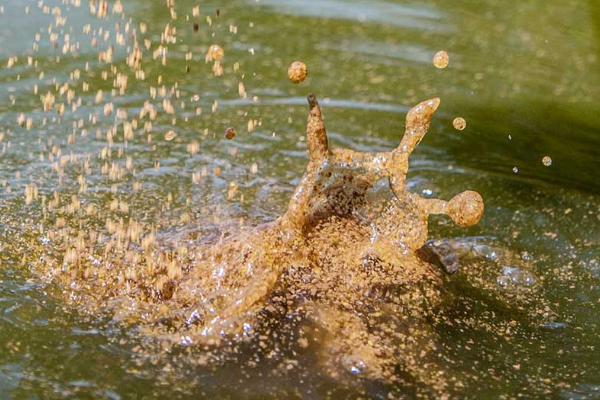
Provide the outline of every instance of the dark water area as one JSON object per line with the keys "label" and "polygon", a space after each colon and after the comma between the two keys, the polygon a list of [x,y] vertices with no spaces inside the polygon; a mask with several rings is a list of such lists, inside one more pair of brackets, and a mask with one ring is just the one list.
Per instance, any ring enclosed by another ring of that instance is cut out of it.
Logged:
{"label": "dark water area", "polygon": [[[408,108],[435,95],[442,101],[429,132],[412,157],[408,187],[417,194],[447,199],[467,188],[481,192],[487,209],[479,226],[459,229],[441,217],[432,219],[430,231],[433,238],[456,238],[485,261],[486,271],[475,285],[467,271],[451,283],[461,298],[453,312],[460,323],[437,326],[442,364],[463,383],[448,394],[450,398],[532,398],[599,399],[600,395],[600,127],[600,1],[521,1],[261,0],[201,1],[175,0],[176,20],[164,1],[124,0],[124,14],[109,12],[105,19],[91,14],[88,1],[0,1],[0,335],[0,399],[83,398],[386,398],[391,388],[382,382],[333,380],[314,366],[313,354],[292,349],[249,368],[241,360],[253,356],[241,347],[239,359],[227,359],[216,365],[200,365],[201,351],[170,350],[141,356],[138,332],[106,315],[87,315],[61,301],[61,288],[44,283],[25,259],[34,250],[49,258],[61,257],[43,234],[60,216],[43,216],[42,198],[51,203],[55,192],[67,203],[76,195],[82,210],[91,205],[99,211],[82,220],[61,213],[62,224],[103,229],[108,218],[133,218],[156,229],[158,241],[171,242],[191,234],[212,234],[227,221],[243,219],[251,225],[274,220],[282,212],[306,165],[306,94],[315,93],[321,100],[331,144],[363,151],[380,151],[398,146]],[[142,38],[144,79],[137,79],[127,65],[134,28],[151,46],[147,50]],[[123,122],[139,116],[148,100],[159,111],[148,133],[141,118],[130,140],[124,140]],[[216,77],[204,56],[211,44],[219,44],[225,51],[222,76]],[[309,78],[298,86],[287,80],[288,64],[299,59],[309,66]],[[434,68],[431,57],[440,49],[448,52],[451,64],[445,69]],[[547,308],[554,317],[541,323],[529,317],[530,310]],[[452,119],[462,116],[468,124],[463,131],[453,129]],[[44,111],[44,96],[51,91],[55,97],[50,111]],[[165,25],[177,28],[172,42],[165,38]],[[98,58],[112,46],[112,65]],[[238,132],[234,140],[225,139],[223,133],[230,126]],[[534,284],[516,277],[515,264]],[[124,89],[118,81],[117,72],[129,76]],[[175,111],[166,113],[163,98],[168,98]],[[487,293],[481,287],[507,294],[505,298]],[[416,397],[418,389],[406,390],[406,398]],[[162,63],[161,34],[167,49]]]}

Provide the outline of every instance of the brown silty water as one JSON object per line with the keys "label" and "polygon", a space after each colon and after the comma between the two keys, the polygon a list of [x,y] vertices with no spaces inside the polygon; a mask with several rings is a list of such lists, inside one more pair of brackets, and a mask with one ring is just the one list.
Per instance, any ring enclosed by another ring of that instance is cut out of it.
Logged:
{"label": "brown silty water", "polygon": [[[477,224],[483,213],[483,200],[477,192],[466,191],[447,201],[423,198],[406,190],[405,183],[410,155],[427,131],[432,117],[441,102],[437,98],[421,102],[407,113],[405,133],[399,146],[390,152],[366,153],[345,149],[330,149],[320,109],[315,97],[310,95],[307,129],[309,160],[305,173],[290,201],[287,211],[272,223],[223,233],[219,239],[167,248],[156,240],[156,235],[133,221],[116,223],[107,229],[113,234],[106,239],[94,231],[74,233],[60,224],[46,233],[61,256],[34,255],[34,271],[62,287],[62,296],[79,310],[92,315],[107,315],[158,340],[165,346],[195,347],[202,350],[201,360],[208,363],[220,359],[243,343],[255,340],[264,353],[273,348],[277,332],[296,340],[299,347],[316,346],[317,361],[330,376],[339,379],[354,375],[385,382],[421,382],[434,391],[444,391],[448,383],[443,368],[433,367],[436,336],[427,320],[437,315],[448,297],[444,292],[445,274],[441,268],[428,262],[423,247],[428,238],[427,221],[430,214],[447,214],[459,227]],[[294,334],[289,333],[290,320],[294,322]]]}
{"label": "brown silty water", "polygon": [[[598,196],[574,191],[577,182],[594,189],[593,166],[593,113],[586,112],[591,90],[573,84],[572,71],[594,72],[594,44],[583,23],[579,30],[537,29],[532,39],[518,28],[532,27],[530,22],[565,15],[556,5],[540,9],[524,3],[504,16],[493,1],[481,5],[486,12],[473,17],[469,2],[435,2],[407,8],[400,2],[286,2],[273,1],[217,3],[127,1],[127,15],[120,1],[38,1],[37,7],[10,0],[0,7],[6,41],[0,140],[0,349],[0,392],[15,397],[92,397],[137,396],[317,398],[508,397],[597,392],[596,321]],[[329,141],[370,152],[393,147],[399,137],[386,135],[386,130],[400,131],[406,104],[437,95],[444,99],[444,113],[435,117],[435,131],[412,157],[440,102],[428,99],[409,111],[404,138],[394,151],[369,153],[330,148]],[[298,137],[306,92],[326,93],[329,139],[316,98],[309,96],[308,136]],[[447,202],[430,197],[450,198],[464,187],[475,187],[486,197],[486,219],[469,229],[454,228],[474,224],[484,211],[481,196],[468,190]],[[285,67],[296,58],[310,65],[311,79],[304,63],[285,81]],[[590,55],[566,66],[552,61],[572,53]],[[404,17],[422,27],[416,30],[393,25]],[[310,7],[320,13],[333,5],[335,16],[304,14]],[[590,11],[581,6],[570,21],[583,20]],[[559,101],[561,113],[544,106],[547,98]],[[304,148],[308,143],[309,159],[303,178]],[[421,35],[436,27],[445,34]],[[572,143],[566,153],[555,143]]]}

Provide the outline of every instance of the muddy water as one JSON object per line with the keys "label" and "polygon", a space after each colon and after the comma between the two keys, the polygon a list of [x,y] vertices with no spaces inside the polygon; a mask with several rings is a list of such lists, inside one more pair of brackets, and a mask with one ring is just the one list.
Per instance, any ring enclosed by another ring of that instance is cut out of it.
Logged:
{"label": "muddy water", "polygon": [[[79,5],[46,2],[48,14],[35,2],[1,1],[0,142],[0,397],[51,398],[70,396],[104,398],[219,397],[246,398],[386,396],[391,387],[380,382],[334,380],[314,366],[314,354],[286,348],[253,364],[242,345],[239,356],[204,365],[201,350],[139,351],[145,344],[135,330],[111,315],[89,316],[63,299],[61,286],[49,285],[32,269],[31,252],[54,261],[63,257],[46,232],[63,224],[82,230],[110,231],[106,220],[133,219],[155,231],[159,244],[215,235],[224,226],[271,221],[282,212],[305,166],[305,95],[313,91],[321,98],[331,144],[363,151],[381,151],[398,145],[407,108],[426,98],[441,96],[442,104],[429,133],[413,156],[408,185],[414,193],[447,199],[468,187],[482,193],[487,211],[479,226],[463,230],[443,218],[433,218],[430,229],[435,238],[459,238],[465,269],[450,283],[459,297],[447,318],[430,324],[440,332],[438,348],[445,367],[461,383],[450,393],[457,397],[548,396],[563,398],[596,398],[600,392],[598,323],[600,266],[599,117],[594,103],[600,82],[600,10],[595,2],[522,2],[511,7],[487,0],[476,7],[469,2],[313,1],[261,1],[201,2],[199,18],[194,16],[194,2],[175,0],[176,21],[164,2],[124,1],[124,17],[110,6],[106,19],[91,15],[87,2]],[[136,80],[126,61],[134,27],[141,47],[150,39],[152,48],[143,52],[144,80]],[[311,68],[309,80],[294,86],[286,78],[287,65],[299,58]],[[224,48],[223,76],[217,78],[203,56],[213,42]],[[98,56],[113,45],[112,63],[129,77],[122,95],[111,67]],[[149,135],[140,116],[146,100],[159,111]],[[433,67],[430,59],[441,48],[450,53],[450,65],[441,71]],[[122,121],[141,120],[125,145]],[[56,192],[62,207],[79,203],[60,213],[48,209]],[[50,111],[44,112],[41,97],[51,91],[56,97]],[[465,117],[467,128],[459,132],[452,127],[454,117]],[[176,28],[174,44],[164,35],[166,24]],[[161,52],[152,55],[162,40],[168,48],[163,66]],[[234,127],[238,135],[231,142],[223,137],[227,127]],[[175,113],[164,112],[163,97],[170,98]],[[546,308],[552,317],[538,320],[533,314]],[[50,24],[58,39],[53,43],[47,29]],[[552,158],[550,167],[541,163],[544,155]],[[118,43],[116,23],[126,45]],[[67,33],[70,47],[63,53]],[[96,212],[83,213],[92,204]],[[64,103],[62,116],[55,108]]]}

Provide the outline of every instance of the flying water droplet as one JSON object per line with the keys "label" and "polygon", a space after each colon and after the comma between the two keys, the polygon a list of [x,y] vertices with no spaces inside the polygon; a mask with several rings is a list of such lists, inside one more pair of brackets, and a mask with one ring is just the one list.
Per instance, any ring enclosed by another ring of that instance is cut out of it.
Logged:
{"label": "flying water droplet", "polygon": [[433,58],[433,64],[436,68],[441,69],[443,69],[447,67],[449,63],[449,56],[447,52],[442,50],[436,53]]}
{"label": "flying water droplet", "polygon": [[552,161],[551,157],[547,156],[545,156],[542,158],[542,162],[544,166],[548,167],[552,165]]}

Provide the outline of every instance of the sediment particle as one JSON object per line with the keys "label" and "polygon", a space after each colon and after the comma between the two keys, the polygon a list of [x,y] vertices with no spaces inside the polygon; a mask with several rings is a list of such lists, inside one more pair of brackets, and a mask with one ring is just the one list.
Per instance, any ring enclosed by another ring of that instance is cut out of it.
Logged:
{"label": "sediment particle", "polygon": [[288,70],[288,77],[290,81],[296,84],[303,82],[307,78],[308,70],[306,64],[300,61],[294,61],[290,66]]}

